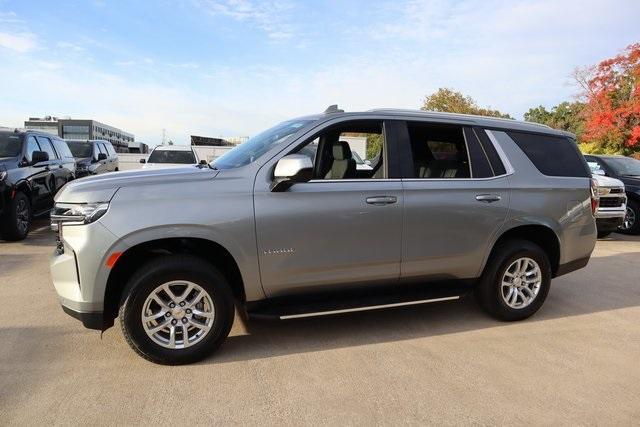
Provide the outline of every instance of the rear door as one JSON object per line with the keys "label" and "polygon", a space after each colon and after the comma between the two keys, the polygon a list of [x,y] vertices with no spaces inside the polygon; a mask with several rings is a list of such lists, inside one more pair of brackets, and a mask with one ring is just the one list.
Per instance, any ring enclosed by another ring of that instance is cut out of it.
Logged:
{"label": "rear door", "polygon": [[403,177],[402,181],[404,192],[403,244],[401,272],[402,280],[447,279],[464,279],[478,276],[493,235],[497,233],[507,216],[510,195],[508,177],[509,173],[493,145],[482,129],[467,126],[419,121],[407,121],[402,146],[407,150],[408,163],[403,163]]}
{"label": "rear door", "polygon": [[55,150],[49,137],[42,136],[38,135],[37,137],[38,143],[42,151],[46,152],[49,156],[49,160],[44,167],[44,171],[48,174],[45,180],[45,184],[48,188],[49,195],[47,204],[53,204],[53,198],[58,190],[66,183],[66,174],[59,155]]}
{"label": "rear door", "polygon": [[43,151],[38,143],[35,135],[28,135],[25,146],[25,157],[29,165],[25,168],[29,170],[26,178],[29,182],[31,187],[33,208],[36,213],[44,209],[46,209],[51,200],[50,189],[50,173],[48,169],[49,162],[41,162],[37,164],[33,164],[33,151]]}

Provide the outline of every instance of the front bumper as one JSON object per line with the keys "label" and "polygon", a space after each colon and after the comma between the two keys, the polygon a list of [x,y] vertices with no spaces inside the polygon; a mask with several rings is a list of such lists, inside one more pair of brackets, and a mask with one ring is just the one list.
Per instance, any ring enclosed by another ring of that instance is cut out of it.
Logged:
{"label": "front bumper", "polygon": [[50,266],[52,282],[65,312],[81,320],[85,326],[94,329],[96,325],[100,325],[100,330],[104,326],[102,320],[106,283],[109,271],[104,261],[110,248],[117,238],[98,221],[92,224],[82,225],[65,225],[60,228],[59,243],[51,258]]}
{"label": "front bumper", "polygon": [[76,319],[81,321],[84,327],[91,329],[103,331],[114,325],[114,319],[105,319],[102,312],[81,312],[75,311],[63,305],[62,304],[62,308],[65,313]]}

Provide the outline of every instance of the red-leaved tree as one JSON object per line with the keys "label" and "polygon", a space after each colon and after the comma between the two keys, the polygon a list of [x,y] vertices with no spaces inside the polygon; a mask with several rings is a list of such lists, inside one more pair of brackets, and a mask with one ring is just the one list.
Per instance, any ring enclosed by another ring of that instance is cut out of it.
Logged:
{"label": "red-leaved tree", "polygon": [[630,155],[640,151],[640,42],[629,46],[619,55],[613,58],[605,60],[594,66],[576,70],[574,77],[582,87],[586,105],[582,113],[585,121],[584,132],[581,136],[585,151],[597,153],[616,153]]}

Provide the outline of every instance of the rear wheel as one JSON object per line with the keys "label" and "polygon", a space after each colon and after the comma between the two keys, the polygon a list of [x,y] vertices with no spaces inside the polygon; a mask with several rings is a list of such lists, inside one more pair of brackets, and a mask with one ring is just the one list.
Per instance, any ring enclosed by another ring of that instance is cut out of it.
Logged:
{"label": "rear wheel", "polygon": [[627,205],[625,218],[622,225],[619,227],[618,232],[625,234],[635,235],[640,234],[640,205],[637,201],[633,200],[628,200]]}
{"label": "rear wheel", "polygon": [[141,356],[155,363],[175,365],[195,362],[209,355],[219,347],[227,336],[233,323],[234,315],[233,297],[225,277],[211,265],[198,258],[180,255],[159,258],[150,262],[141,268],[129,281],[119,312],[120,324],[127,342]]}
{"label": "rear wheel", "polygon": [[480,306],[492,316],[501,320],[510,321],[520,320],[530,317],[541,307],[549,291],[551,276],[551,270],[550,263],[546,254],[539,246],[531,242],[523,240],[509,240],[499,244],[494,250],[489,260],[482,277],[476,287],[475,294]]}
{"label": "rear wheel", "polygon": [[15,196],[8,202],[0,222],[0,235],[4,240],[17,241],[26,238],[31,224],[31,219],[32,215],[30,202],[28,197],[22,192],[16,192]]}

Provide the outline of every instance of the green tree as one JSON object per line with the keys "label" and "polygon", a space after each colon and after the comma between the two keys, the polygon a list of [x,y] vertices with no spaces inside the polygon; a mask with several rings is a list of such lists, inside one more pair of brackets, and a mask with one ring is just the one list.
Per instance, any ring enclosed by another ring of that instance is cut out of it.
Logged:
{"label": "green tree", "polygon": [[543,106],[539,106],[528,110],[523,116],[526,121],[544,124],[556,129],[568,131],[575,134],[579,141],[583,132],[585,123],[583,112],[586,104],[579,102],[569,102],[565,101],[555,106],[549,111]]}
{"label": "green tree", "polygon": [[366,149],[366,159],[372,159],[379,154],[382,148],[383,143],[383,139],[381,134],[367,134]]}
{"label": "green tree", "polygon": [[485,108],[479,107],[475,101],[470,96],[466,96],[459,92],[449,88],[441,88],[432,94],[425,97],[421,109],[427,111],[433,111],[469,114],[505,118],[511,119],[511,115],[489,108]]}

